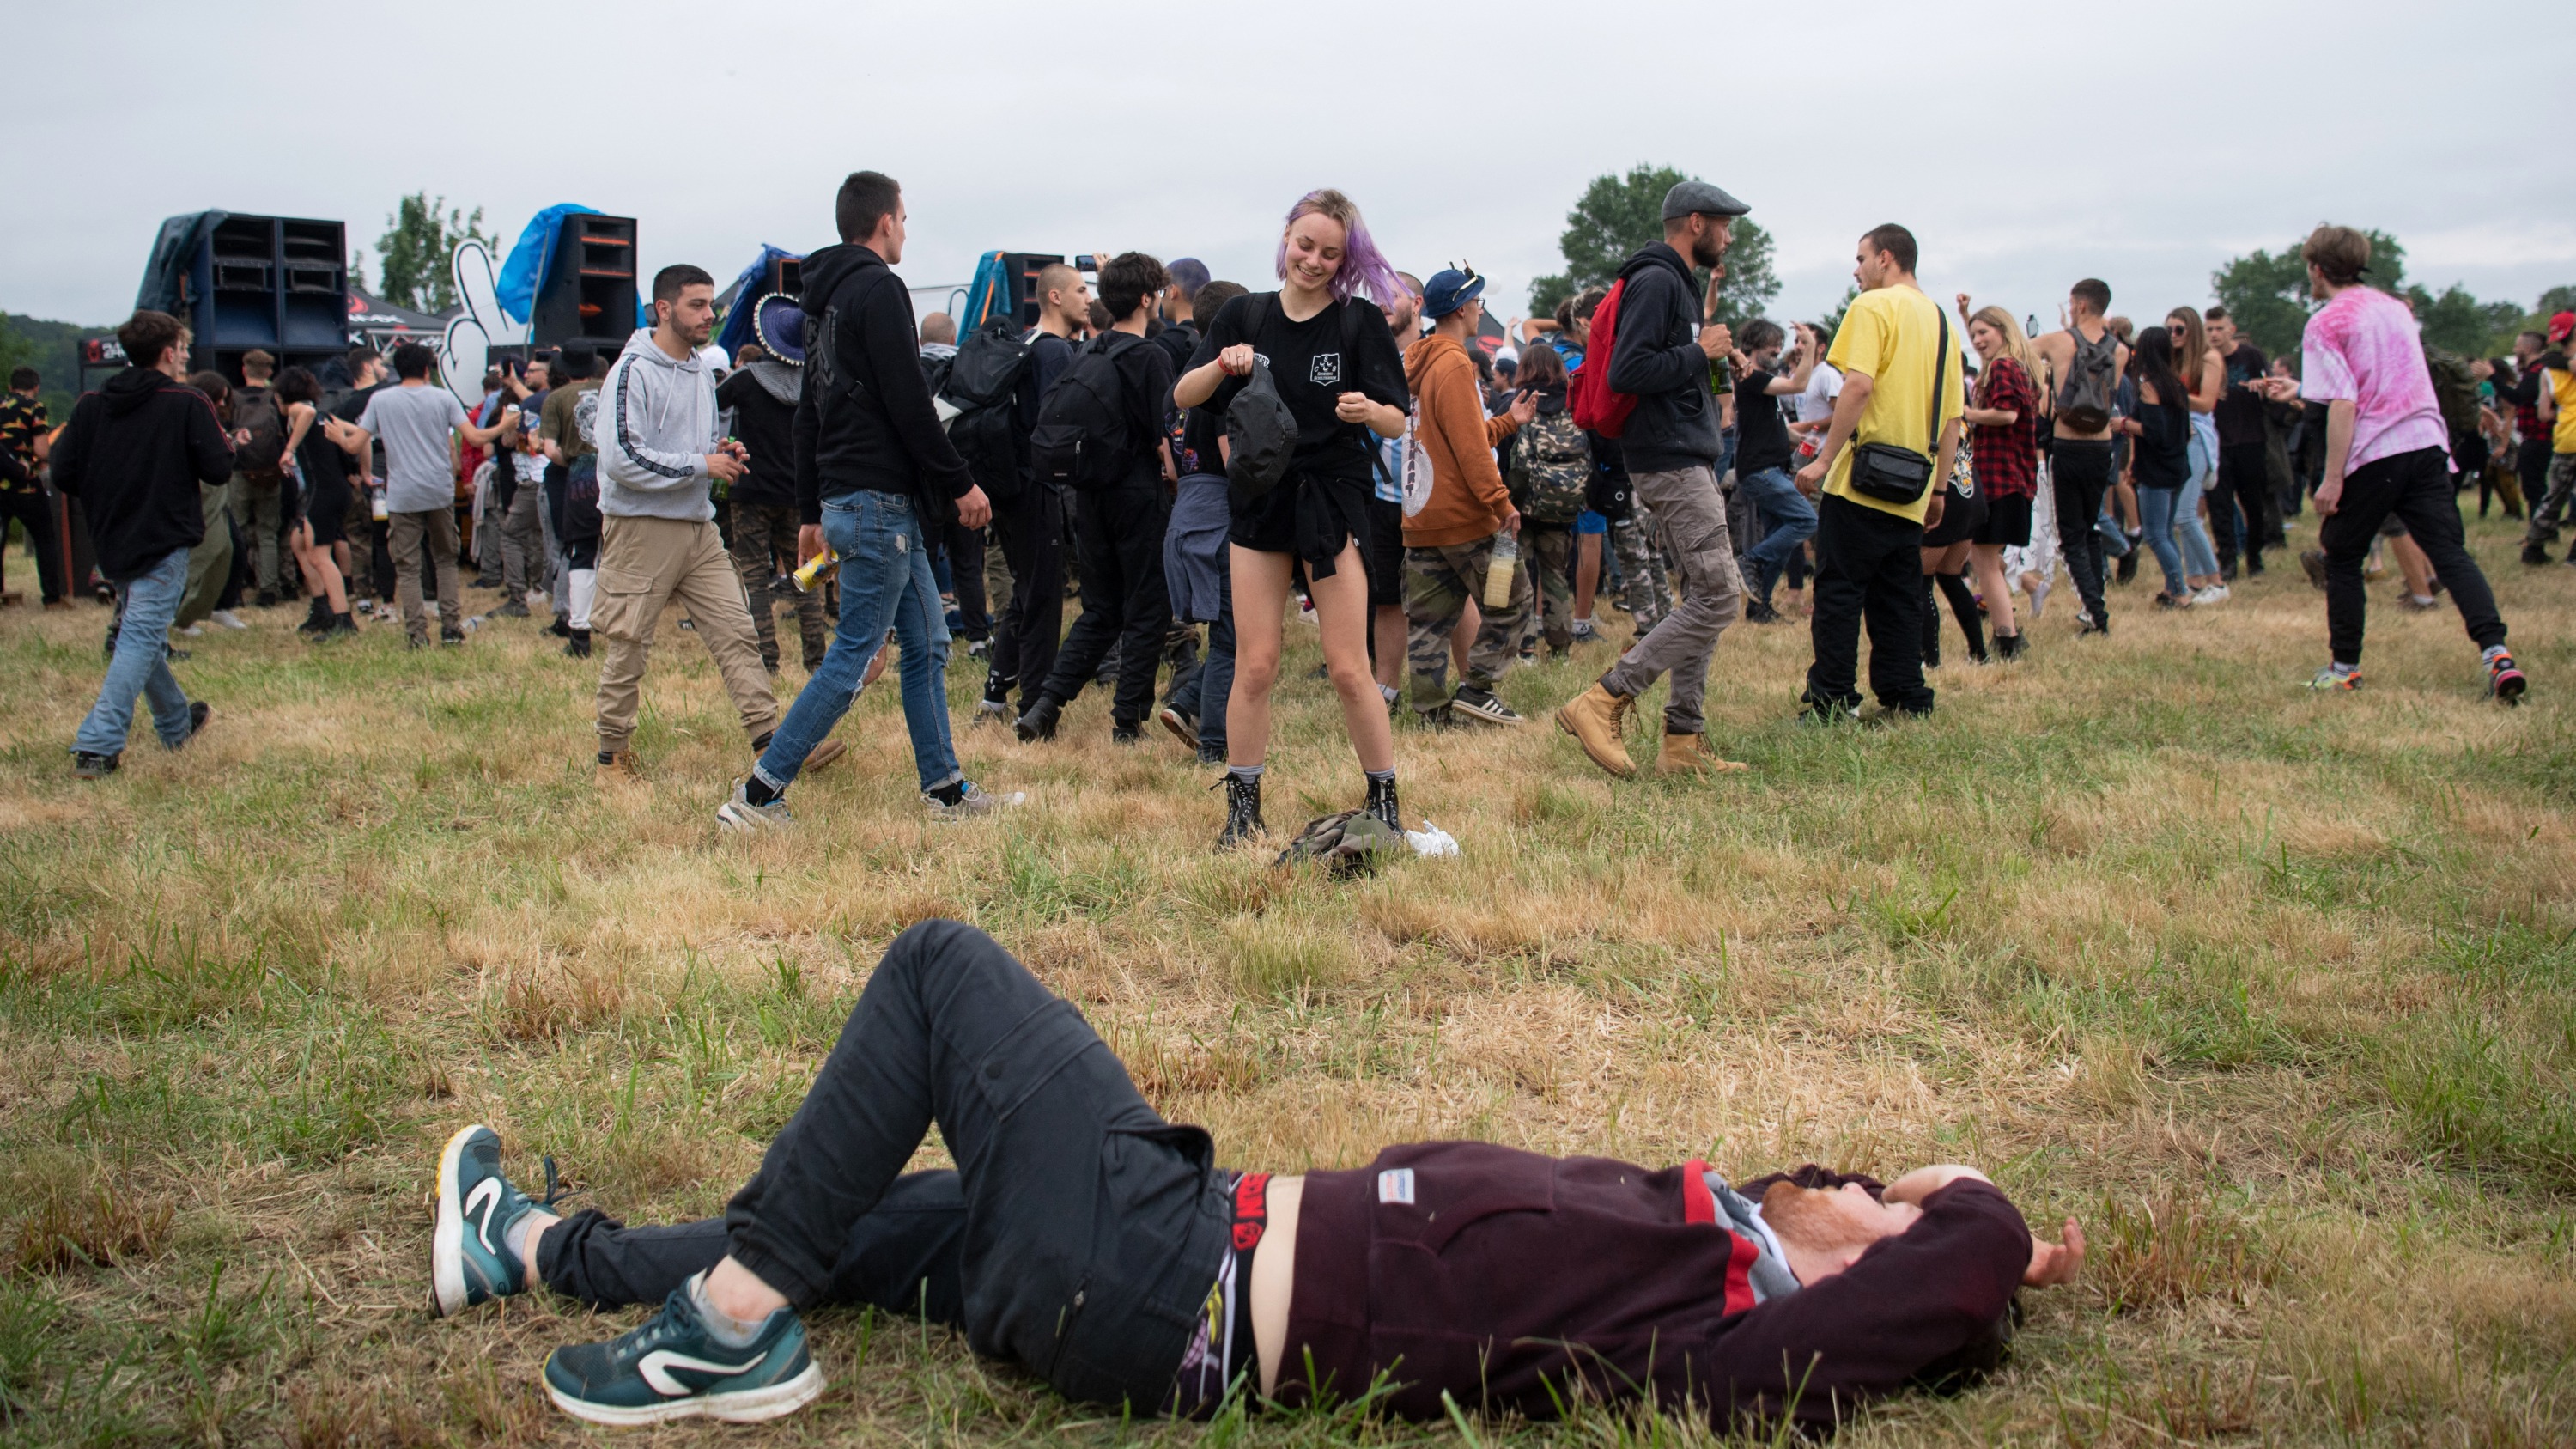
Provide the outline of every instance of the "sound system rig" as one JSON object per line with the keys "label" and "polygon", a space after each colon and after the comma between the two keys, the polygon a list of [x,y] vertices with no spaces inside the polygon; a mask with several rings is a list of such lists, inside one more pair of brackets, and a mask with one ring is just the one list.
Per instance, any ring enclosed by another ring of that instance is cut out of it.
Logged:
{"label": "sound system rig", "polygon": [[531,312],[530,345],[535,348],[589,347],[605,361],[621,352],[637,323],[639,298],[635,218],[573,213],[563,219]]}
{"label": "sound system rig", "polygon": [[348,346],[349,297],[344,224],[336,221],[231,214],[215,225],[199,245],[187,271],[187,316],[193,335],[192,368],[218,370],[235,383],[241,381],[240,356],[256,348],[274,355],[279,372],[292,365],[313,365],[344,354]]}

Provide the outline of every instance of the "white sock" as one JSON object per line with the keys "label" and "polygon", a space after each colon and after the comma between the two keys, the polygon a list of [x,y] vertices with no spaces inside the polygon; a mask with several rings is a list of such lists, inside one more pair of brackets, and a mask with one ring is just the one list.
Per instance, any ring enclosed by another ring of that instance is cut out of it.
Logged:
{"label": "white sock", "polygon": [[758,1337],[766,1321],[746,1322],[726,1314],[713,1306],[705,1291],[705,1272],[700,1272],[689,1280],[688,1289],[692,1305],[713,1338],[726,1347],[743,1348],[750,1346]]}

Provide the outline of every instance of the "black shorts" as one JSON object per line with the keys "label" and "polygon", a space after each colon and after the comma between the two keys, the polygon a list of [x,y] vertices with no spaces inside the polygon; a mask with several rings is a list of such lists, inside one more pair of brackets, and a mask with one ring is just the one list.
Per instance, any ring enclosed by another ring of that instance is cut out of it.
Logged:
{"label": "black shorts", "polygon": [[2021,547],[2029,545],[2034,500],[2031,495],[2009,497],[1988,496],[1986,518],[1971,537],[1976,544]]}
{"label": "black shorts", "polygon": [[1372,608],[1403,607],[1403,567],[1405,548],[1402,536],[1402,504],[1378,499],[1372,494],[1367,508],[1370,536],[1367,552],[1371,603]]}
{"label": "black shorts", "polygon": [[1988,511],[1982,491],[1963,499],[1951,494],[1946,501],[1941,521],[1937,526],[1926,530],[1922,542],[1924,548],[1941,548],[1972,539],[1984,524]]}
{"label": "black shorts", "polygon": [[1293,555],[1305,562],[1313,578],[1331,577],[1343,548],[1356,542],[1364,562],[1371,557],[1370,505],[1375,501],[1368,481],[1297,471],[1260,498],[1247,503],[1235,498],[1229,542],[1257,552]]}

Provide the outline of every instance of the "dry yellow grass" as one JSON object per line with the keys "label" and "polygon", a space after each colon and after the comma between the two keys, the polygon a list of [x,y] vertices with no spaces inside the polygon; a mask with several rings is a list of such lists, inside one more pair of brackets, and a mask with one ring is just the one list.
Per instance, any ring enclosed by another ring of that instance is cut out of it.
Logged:
{"label": "dry yellow grass", "polygon": [[[201,638],[181,677],[220,711],[212,734],[178,757],[138,748],[112,782],[75,785],[61,749],[96,688],[99,612],[0,615],[0,1246],[0,1442],[574,1443],[533,1387],[545,1347],[623,1326],[538,1299],[435,1324],[421,1314],[433,1147],[458,1123],[493,1122],[526,1172],[549,1152],[597,1203],[633,1221],[715,1211],[789,1111],[887,938],[929,915],[980,923],[1083,1009],[1166,1114],[1207,1124],[1230,1162],[1283,1169],[1361,1163],[1383,1142],[1441,1134],[1753,1172],[1810,1159],[1887,1174],[1935,1158],[1983,1163],[2043,1222],[2074,1211],[2095,1225],[2098,1269],[2086,1287],[2037,1297],[2013,1368],[1962,1398],[1895,1403],[1849,1430],[1852,1443],[2559,1443],[2576,1433],[2576,836],[2573,572],[2519,570],[2496,524],[2474,528],[2538,692],[2520,712],[2489,706],[2455,615],[2375,610],[2365,692],[2319,699],[2300,687],[2323,653],[2320,603],[2295,573],[2249,584],[2224,608],[2161,617],[2120,591],[2110,640],[2075,640],[2064,588],[2021,666],[1940,671],[1941,713],[1918,727],[1816,734],[1788,724],[1807,650],[1801,628],[1730,631],[1710,699],[1714,730],[1754,773],[1706,783],[1604,780],[1556,732],[1398,736],[1407,807],[1457,835],[1465,854],[1343,884],[1206,852],[1221,807],[1168,740],[1121,750],[1089,695],[1048,747],[960,729],[970,773],[1033,798],[1009,819],[950,828],[923,819],[890,686],[843,724],[849,760],[794,791],[801,828],[775,839],[719,840],[711,809],[749,760],[702,650],[668,628],[646,688],[645,786],[602,797],[590,785],[589,672],[524,625],[486,628],[464,650],[412,657],[384,630],[328,653],[295,642],[281,610],[248,635]],[[827,1312],[815,1324],[833,1393],[764,1443],[1122,1438],[933,1331]],[[1274,825],[1351,803],[1359,781],[1294,631],[1270,791]],[[1535,717],[1608,662],[1603,650],[1507,679],[1505,697]],[[1483,1425],[1483,1436],[1604,1442],[1651,1428],[1592,1413],[1565,1427]],[[1420,1437],[1300,1415],[1250,1423],[1258,1440]],[[741,1440],[701,1427],[650,1442]]]}

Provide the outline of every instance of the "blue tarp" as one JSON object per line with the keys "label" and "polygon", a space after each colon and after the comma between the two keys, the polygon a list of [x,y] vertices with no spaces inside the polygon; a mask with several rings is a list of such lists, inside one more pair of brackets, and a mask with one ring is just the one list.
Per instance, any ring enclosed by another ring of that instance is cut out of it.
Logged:
{"label": "blue tarp", "polygon": [[186,281],[200,248],[229,214],[218,209],[172,217],[162,223],[138,293],[135,310],[158,310],[194,324],[184,303]]}
{"label": "blue tarp", "polygon": [[523,323],[529,320],[536,292],[541,285],[555,249],[562,219],[571,214],[599,214],[595,208],[568,203],[549,206],[531,219],[512,248],[495,281],[495,298],[508,318]]}
{"label": "blue tarp", "polygon": [[726,358],[733,358],[744,344],[754,340],[754,323],[759,302],[763,299],[766,272],[773,261],[781,259],[801,261],[802,255],[764,243],[759,254],[720,296],[727,304],[728,309],[716,341]]}
{"label": "blue tarp", "polygon": [[969,290],[963,315],[956,319],[960,342],[970,332],[996,318],[1016,318],[1017,299],[1013,279],[1006,266],[1007,253],[997,251],[985,254],[979,262]]}

